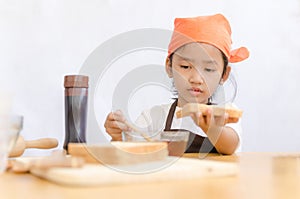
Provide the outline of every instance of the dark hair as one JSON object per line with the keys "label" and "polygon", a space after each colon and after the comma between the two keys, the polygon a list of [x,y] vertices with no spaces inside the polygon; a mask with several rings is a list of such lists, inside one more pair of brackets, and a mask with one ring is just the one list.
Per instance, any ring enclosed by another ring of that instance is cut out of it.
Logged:
{"label": "dark hair", "polygon": [[223,77],[227,69],[228,63],[228,59],[225,54],[221,51],[221,52],[223,59],[224,66],[222,74],[222,78]]}

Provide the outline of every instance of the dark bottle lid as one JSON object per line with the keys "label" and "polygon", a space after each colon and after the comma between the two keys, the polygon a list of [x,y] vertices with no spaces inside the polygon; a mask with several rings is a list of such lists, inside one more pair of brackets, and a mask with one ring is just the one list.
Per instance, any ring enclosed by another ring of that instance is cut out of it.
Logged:
{"label": "dark bottle lid", "polygon": [[88,76],[80,75],[68,75],[64,77],[64,87],[67,88],[87,88],[89,87],[88,82],[89,78]]}

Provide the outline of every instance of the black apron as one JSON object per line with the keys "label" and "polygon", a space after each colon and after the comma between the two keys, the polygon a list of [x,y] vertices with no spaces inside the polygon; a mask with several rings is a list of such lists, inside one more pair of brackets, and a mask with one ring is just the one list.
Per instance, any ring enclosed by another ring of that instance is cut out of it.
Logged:
{"label": "black apron", "polygon": [[[189,131],[189,138],[186,151],[184,152],[187,153],[218,153],[216,149],[207,137],[205,137],[201,136]],[[171,129],[173,118],[177,104],[178,100],[177,98],[173,104],[172,104],[168,114],[166,122],[164,131],[177,131],[182,130],[186,131],[188,130],[180,129]]]}

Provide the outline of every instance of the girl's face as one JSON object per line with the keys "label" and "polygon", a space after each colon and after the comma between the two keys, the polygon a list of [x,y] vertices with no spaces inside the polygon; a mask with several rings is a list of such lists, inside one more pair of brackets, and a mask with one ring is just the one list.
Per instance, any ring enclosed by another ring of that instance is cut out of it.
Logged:
{"label": "girl's face", "polygon": [[170,78],[173,78],[174,83],[176,88],[178,92],[178,106],[182,106],[186,104],[191,102],[200,103],[207,103],[210,96],[214,93],[218,86],[220,82],[224,82],[228,77],[230,71],[230,67],[227,67],[227,70],[222,78],[222,75],[224,67],[224,62],[223,57],[221,51],[217,48],[209,44],[201,43],[191,43],[185,45],[177,50],[173,53],[172,63],[170,63],[170,59],[167,59],[166,66],[166,70]]}

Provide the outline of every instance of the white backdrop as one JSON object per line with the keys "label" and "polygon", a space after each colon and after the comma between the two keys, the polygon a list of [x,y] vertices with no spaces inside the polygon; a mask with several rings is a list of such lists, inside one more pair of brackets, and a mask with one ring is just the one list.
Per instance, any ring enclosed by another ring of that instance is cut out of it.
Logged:
{"label": "white backdrop", "polygon": [[[233,66],[233,72],[238,84],[238,96],[235,103],[244,110],[243,123],[243,151],[300,151],[300,121],[299,117],[300,105],[300,97],[297,93],[300,89],[300,24],[300,0],[279,1],[269,0],[241,1],[231,0],[221,1],[199,0],[176,0],[168,1],[154,0],[150,1],[130,0],[25,0],[0,0],[0,91],[13,94],[13,112],[24,115],[25,119],[22,134],[26,139],[32,139],[44,137],[56,137],[60,142],[61,149],[64,138],[64,99],[63,76],[67,74],[73,74],[78,72],[90,53],[105,41],[118,34],[139,28],[155,28],[172,29],[174,17],[184,17],[222,13],[228,18],[231,24],[233,33],[233,47],[244,45],[249,48],[251,55],[250,59]],[[103,131],[103,123],[106,115],[111,109],[109,91],[106,99],[97,99],[101,105],[95,105],[100,127]],[[165,90],[161,89],[155,92],[138,91],[139,95],[147,95],[147,99],[155,99],[144,102],[146,107],[153,103],[158,103],[157,99],[166,100],[169,96]],[[161,54],[153,58],[145,57],[158,64],[164,65],[164,58]],[[132,107],[134,117],[141,107]],[[104,141],[104,135],[99,135],[95,140]],[[26,154],[41,153],[30,149]],[[118,82],[117,74],[112,82]],[[127,69],[123,64],[119,70]]]}

